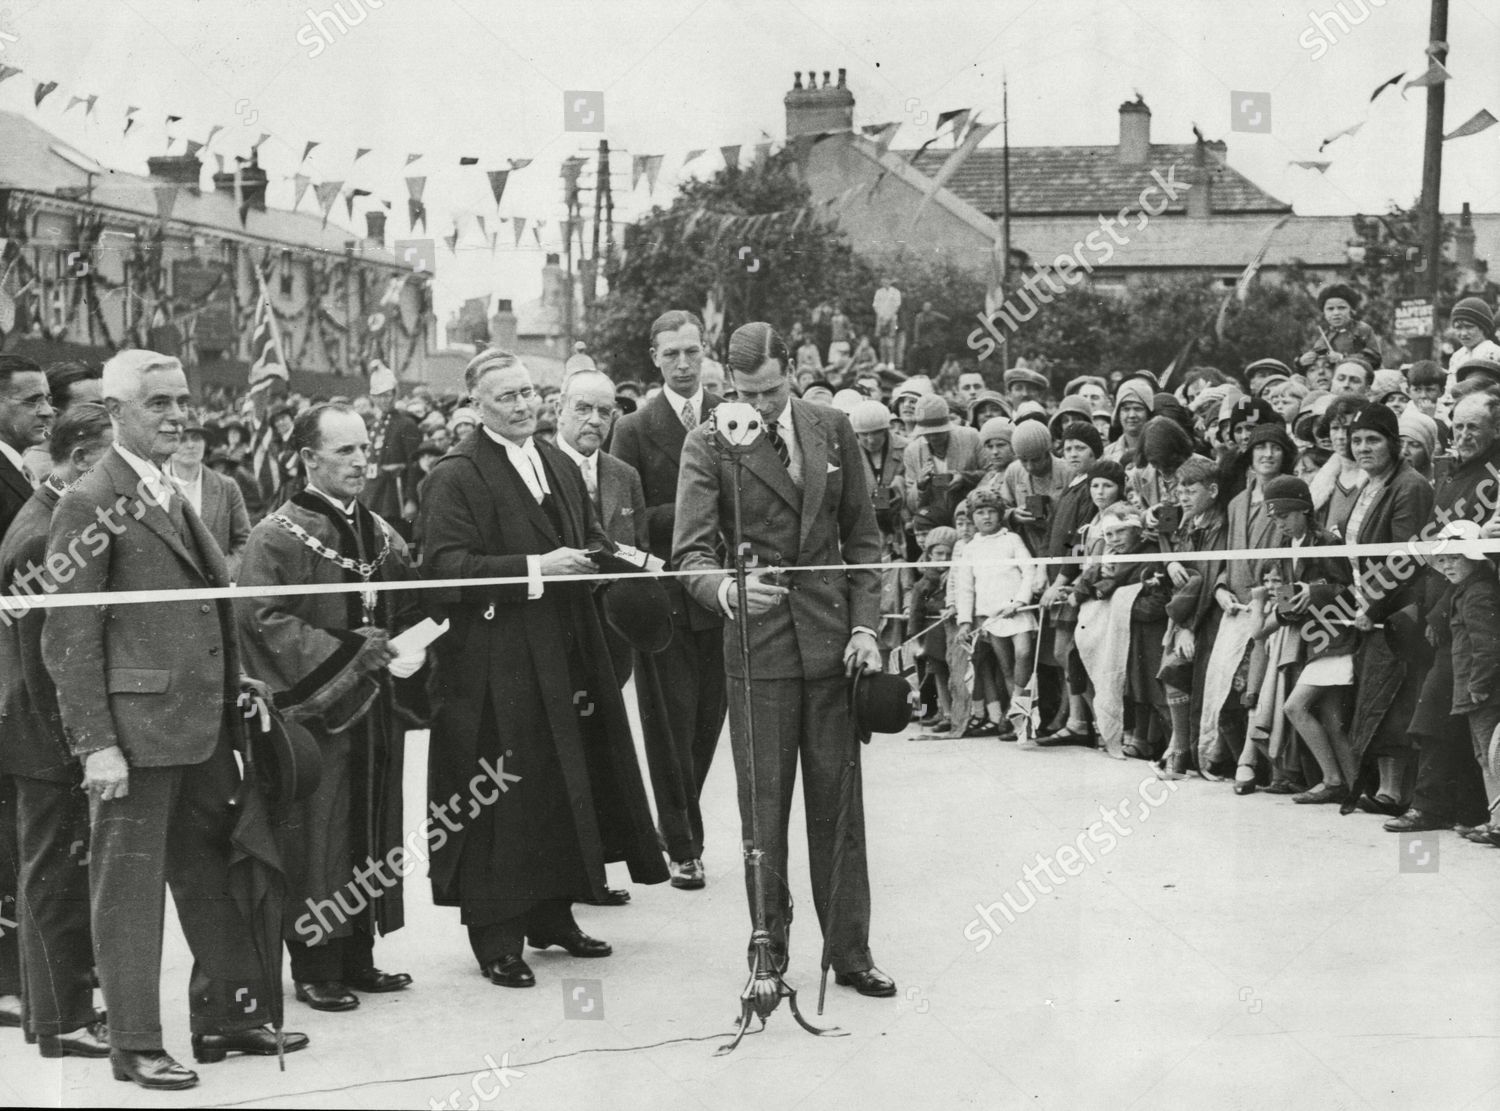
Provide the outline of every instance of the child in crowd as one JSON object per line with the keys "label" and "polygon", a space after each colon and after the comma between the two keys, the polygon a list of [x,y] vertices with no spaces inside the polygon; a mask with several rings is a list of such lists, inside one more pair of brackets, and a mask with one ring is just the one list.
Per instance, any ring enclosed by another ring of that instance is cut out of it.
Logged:
{"label": "child in crowd", "polygon": [[[986,672],[982,660],[977,662],[970,638],[950,634],[948,656],[950,683],[950,719],[961,737],[992,735],[998,732],[998,726],[988,722],[983,713],[985,698],[979,698],[979,714],[974,713],[973,685],[970,680],[971,671],[976,681],[983,677],[993,684],[995,680],[992,667]],[[955,507],[953,528],[958,539],[954,542],[952,559],[957,560],[974,535],[967,497]],[[945,605],[950,612],[956,612],[956,577],[951,570],[945,578]],[[979,655],[989,659],[989,651],[985,647]]]}
{"label": "child in crowd", "polygon": [[[1032,669],[1035,634],[1039,626],[1035,613],[1027,611],[1045,584],[1043,570],[1019,535],[1001,526],[1004,504],[996,492],[976,491],[969,499],[975,533],[954,569],[956,580],[956,610],[960,636],[968,638],[978,623],[978,632],[1001,663],[1001,674],[1009,680],[1012,695],[1028,683]],[[993,722],[1001,719],[1001,700],[997,697],[986,702]],[[1016,740],[1015,724],[1007,723],[1000,733],[1001,740]]]}
{"label": "child in crowd", "polygon": [[1317,367],[1326,372],[1344,356],[1357,355],[1363,357],[1372,368],[1380,368],[1383,357],[1380,341],[1371,326],[1355,318],[1361,299],[1359,293],[1345,283],[1334,283],[1324,288],[1318,295],[1318,303],[1323,319],[1316,338],[1298,360],[1303,368]]}
{"label": "child in crowd", "polygon": [[947,732],[952,728],[951,717],[952,702],[950,689],[948,621],[941,619],[950,614],[946,604],[948,569],[945,565],[951,560],[958,535],[954,529],[945,526],[935,528],[928,532],[921,562],[934,565],[923,567],[909,594],[908,628],[911,636],[917,637],[916,652],[936,686],[939,719],[930,725],[935,732]]}
{"label": "child in crowd", "polygon": [[1500,346],[1496,342],[1495,322],[1492,309],[1479,297],[1466,297],[1457,302],[1450,315],[1450,329],[1462,345],[1450,357],[1448,367],[1447,391],[1450,396],[1457,381],[1458,372],[1470,359],[1481,358],[1500,361]]}

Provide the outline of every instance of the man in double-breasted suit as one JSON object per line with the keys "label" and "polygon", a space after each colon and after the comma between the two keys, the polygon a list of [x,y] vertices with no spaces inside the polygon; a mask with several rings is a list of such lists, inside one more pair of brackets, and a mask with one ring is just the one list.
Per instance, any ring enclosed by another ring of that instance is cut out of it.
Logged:
{"label": "man in double-breasted suit", "polygon": [[[35,479],[23,461],[23,454],[44,441],[54,414],[46,377],[39,364],[20,356],[0,353],[0,539],[32,495]],[[15,899],[19,869],[15,782],[0,770],[0,918],[14,922],[17,912]],[[17,934],[13,928],[0,927],[0,1028],[21,1026],[21,977]]]}
{"label": "man in double-breasted suit", "polygon": [[[699,800],[724,724],[727,706],[723,658],[722,615],[695,602],[677,578],[663,580],[673,611],[673,637],[667,648],[655,657],[665,703],[659,708],[650,697],[640,699],[643,739],[655,768],[676,767],[673,774],[652,777],[661,835],[672,863],[672,886],[690,890],[705,887],[704,834]],[[663,378],[663,390],[640,409],[619,419],[610,451],[640,474],[644,489],[647,539],[651,553],[671,567],[680,457],[690,429],[699,426],[721,399],[703,389],[703,326],[697,315],[674,309],[660,316],[652,325],[651,354]],[[681,783],[681,802],[674,786]]]}
{"label": "man in double-breasted suit", "polygon": [[[699,603],[725,613],[725,657],[728,663],[731,738],[736,765],[743,837],[753,837],[748,753],[753,744],[768,923],[774,951],[785,961],[788,928],[787,839],[793,788],[800,757],[814,901],[838,983],[875,997],[895,994],[895,982],[874,966],[868,944],[870,905],[859,760],[846,678],[859,669],[880,670],[878,643],[880,542],[856,436],[842,412],[791,399],[790,353],[769,324],[755,323],[740,327],[730,339],[727,367],[740,399],[759,411],[765,431],[741,456],[741,538],[759,567],[782,568],[785,586],[757,573],[747,589],[748,614],[740,614],[733,575],[728,572],[685,577],[687,588]],[[736,464],[723,433],[704,428],[689,436],[683,452],[674,541],[675,565],[684,571],[723,569],[725,551],[735,551],[734,491]],[[738,645],[738,621],[748,620],[751,676],[745,675]],[[756,735],[746,735],[744,684],[750,684]],[[837,877],[834,872],[839,810],[847,822]],[[854,565],[844,572],[821,569],[841,564]],[[747,868],[747,892],[755,898]]]}
{"label": "man in double-breasted suit", "polygon": [[[577,465],[605,534],[615,543],[638,549],[646,549],[645,505],[640,476],[634,468],[602,450],[617,413],[613,381],[600,371],[586,369],[575,372],[565,380],[558,404],[558,434],[556,446]],[[623,688],[632,671],[632,649],[625,639],[605,623],[604,632],[618,684]]]}
{"label": "man in double-breasted suit", "polygon": [[664,882],[668,875],[651,830],[650,814],[623,703],[609,663],[590,584],[556,578],[595,571],[586,550],[605,541],[581,474],[560,449],[535,438],[540,399],[525,364],[510,353],[490,349],[471,360],[464,377],[483,424],[432,468],[421,503],[417,527],[427,576],[437,579],[518,578],[519,582],[427,591],[428,605],[451,620],[450,630],[436,641],[428,783],[432,809],[460,807],[464,821],[451,830],[434,826],[430,868],[436,903],[459,906],[480,971],[496,986],[534,987],[535,976],[521,955],[524,941],[543,949],[555,944],[580,959],[609,956],[612,947],[583,933],[572,912],[573,901],[605,901],[605,863],[625,860],[635,883]]}
{"label": "man in double-breasted suit", "polygon": [[[163,1051],[159,999],[165,885],[169,883],[195,964],[189,986],[194,1057],[211,1062],[232,1051],[274,1056],[276,1039],[262,1023],[280,983],[265,984],[249,931],[229,892],[228,871],[235,814],[230,802],[240,783],[231,738],[242,683],[231,602],[163,601],[51,608],[41,640],[44,662],[60,692],[63,725],[72,754],[83,761],[83,782],[91,797],[91,909],[98,970],[107,1010],[114,1075],[152,1089],[192,1087],[198,1077]],[[148,351],[128,349],[105,365],[102,393],[116,434],[112,449],[58,502],[49,533],[48,562],[60,595],[227,587],[227,569],[216,542],[160,469],[179,445],[189,391],[179,360]],[[286,1049],[305,1048],[305,1035],[288,1035]]]}
{"label": "man in double-breasted suit", "polygon": [[112,443],[111,420],[101,404],[83,402],[59,418],[49,440],[49,473],[15,518],[0,547],[0,589],[15,605],[0,621],[0,772],[14,784],[19,868],[16,910],[29,1029],[44,1056],[106,1057],[110,1049],[93,1003],[93,964],[87,867],[88,825],[87,799],[80,788],[81,771],[64,738],[55,686],[42,664],[41,639],[45,611],[28,602],[44,590],[46,551],[51,518],[62,492],[95,464]]}

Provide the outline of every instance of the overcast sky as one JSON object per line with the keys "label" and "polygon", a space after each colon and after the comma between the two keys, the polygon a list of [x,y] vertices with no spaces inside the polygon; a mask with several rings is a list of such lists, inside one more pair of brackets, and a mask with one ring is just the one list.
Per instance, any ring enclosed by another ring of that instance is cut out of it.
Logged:
{"label": "overcast sky", "polygon": [[[564,130],[564,91],[601,91],[607,136],[617,155],[616,219],[628,219],[651,204],[645,181],[630,194],[629,155],[666,155],[654,200],[666,202],[680,173],[710,173],[722,166],[719,145],[784,139],[783,99],[794,69],[848,70],[858,125],[903,120],[897,147],[914,147],[930,136],[938,111],[970,106],[998,120],[1002,71],[1010,77],[1011,141],[1017,145],[1114,143],[1117,105],[1139,91],[1152,108],[1155,141],[1191,142],[1193,124],[1228,143],[1230,164],[1304,214],[1373,211],[1414,200],[1420,180],[1424,92],[1388,93],[1370,108],[1371,89],[1403,69],[1412,76],[1424,69],[1429,6],[1419,0],[1342,0],[1343,9],[1364,20],[1343,33],[1334,21],[1313,22],[1340,0],[1291,5],[1262,0],[906,0],[648,0],[338,0],[356,26],[316,33],[309,16],[335,10],[331,0],[0,0],[0,60],[27,71],[0,86],[0,108],[24,113],[106,163],[143,172],[145,156],[165,150],[165,115],[182,115],[174,134],[203,141],[214,123],[226,125],[208,151],[244,153],[262,130],[274,136],[261,148],[274,204],[287,205],[305,140],[322,143],[300,169],[315,181],[341,180],[393,201],[393,234],[407,236],[405,174],[426,173],[430,237],[439,239],[458,219],[464,231],[458,258],[438,246],[439,316],[463,298],[491,293],[521,301],[537,296],[542,255],[528,230],[519,251],[506,227],[495,259],[482,247],[472,217],[496,215],[483,171],[522,157],[537,161],[511,179],[499,215],[548,219],[544,242],[556,251],[560,159],[594,149],[601,135]],[[1500,7],[1491,0],[1452,0],[1446,131],[1486,106],[1500,116]],[[1500,211],[1500,128],[1445,145],[1443,206]],[[1271,133],[1232,131],[1231,92],[1270,93]],[[93,117],[64,109],[71,94],[99,94]],[[1363,130],[1317,153],[1321,139],[1368,116]],[[57,80],[60,88],[38,109],[31,105],[35,79]],[[1290,159],[1331,159],[1327,175],[1288,166]],[[139,124],[121,138],[126,105],[140,105]],[[683,153],[701,146],[711,152],[684,168]],[[374,148],[355,165],[355,148]],[[425,158],[405,170],[407,153]],[[300,210],[317,211],[310,192]]]}

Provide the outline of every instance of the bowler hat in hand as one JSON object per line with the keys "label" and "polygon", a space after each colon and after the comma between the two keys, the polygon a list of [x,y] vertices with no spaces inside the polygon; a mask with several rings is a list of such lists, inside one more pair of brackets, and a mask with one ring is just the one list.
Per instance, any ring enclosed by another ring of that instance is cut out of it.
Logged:
{"label": "bowler hat in hand", "polygon": [[250,717],[246,722],[252,765],[262,788],[272,800],[283,803],[299,801],[310,796],[320,785],[322,764],[321,750],[314,736],[302,725],[273,712],[263,718],[258,715]]}
{"label": "bowler hat in hand", "polygon": [[649,655],[663,651],[672,639],[673,631],[670,601],[660,581],[654,577],[630,576],[615,581],[605,589],[604,612],[609,625],[636,650]]}
{"label": "bowler hat in hand", "polygon": [[873,732],[900,733],[910,724],[916,693],[905,678],[887,672],[862,670],[854,676],[851,686],[851,708],[856,730],[862,742],[868,743]]}

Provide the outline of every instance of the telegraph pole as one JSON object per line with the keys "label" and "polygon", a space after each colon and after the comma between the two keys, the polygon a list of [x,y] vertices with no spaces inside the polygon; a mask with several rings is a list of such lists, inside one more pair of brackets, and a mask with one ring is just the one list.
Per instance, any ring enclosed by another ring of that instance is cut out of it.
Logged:
{"label": "telegraph pole", "polygon": [[[1442,217],[1440,199],[1443,130],[1446,82],[1437,82],[1426,87],[1426,117],[1421,202],[1426,294],[1433,306],[1434,333],[1431,339],[1430,356],[1436,358],[1438,353],[1437,314],[1442,262]],[[1448,0],[1431,0],[1429,42],[1429,52],[1433,61],[1443,65],[1447,55],[1447,32]]]}
{"label": "telegraph pole", "polygon": [[[1010,263],[1011,235],[1010,154],[1008,122],[1008,78],[1002,75],[1002,133],[1003,139],[1002,162],[1002,201],[1000,277],[1001,281],[1001,305],[1008,295]],[[1008,335],[1001,341],[1002,371],[1010,368],[1009,339]]]}

